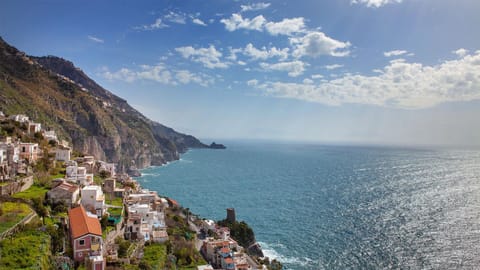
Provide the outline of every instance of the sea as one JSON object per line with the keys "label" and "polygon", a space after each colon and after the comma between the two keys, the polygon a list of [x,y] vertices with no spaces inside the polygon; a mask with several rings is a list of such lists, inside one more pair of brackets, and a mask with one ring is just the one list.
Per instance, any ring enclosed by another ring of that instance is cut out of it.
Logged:
{"label": "sea", "polygon": [[234,207],[237,219],[247,222],[254,230],[257,239],[266,255],[283,263],[285,269],[305,270],[310,269],[480,269],[480,151],[476,149],[323,145],[298,143],[230,141],[225,150],[193,149],[182,155],[180,160],[160,167],[152,167],[142,170],[143,176],[137,179],[143,187],[174,199],[194,213],[205,219],[220,220],[226,218],[226,208]]}

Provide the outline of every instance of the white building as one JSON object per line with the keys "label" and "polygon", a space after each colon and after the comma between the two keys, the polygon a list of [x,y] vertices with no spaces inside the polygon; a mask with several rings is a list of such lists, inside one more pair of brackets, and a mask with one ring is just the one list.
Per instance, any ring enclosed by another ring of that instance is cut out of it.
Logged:
{"label": "white building", "polygon": [[17,114],[19,115],[12,115],[9,117],[10,119],[15,121],[17,122],[24,123],[29,121],[29,117],[25,115],[21,114]]}
{"label": "white building", "polygon": [[114,177],[116,174],[116,168],[115,163],[109,163],[101,161],[96,161],[99,163],[99,167],[98,172],[105,171],[109,173],[110,175],[110,177]]}
{"label": "white building", "polygon": [[26,159],[34,163],[38,158],[38,156],[39,148],[37,143],[20,143],[19,145],[20,151],[19,155],[21,159]]}
{"label": "white building", "polygon": [[87,169],[85,167],[73,166],[67,166],[66,171],[66,179],[69,181],[74,182],[80,185],[87,186],[93,184],[93,174],[91,174],[87,173]]}
{"label": "white building", "polygon": [[60,147],[56,149],[56,154],[55,159],[58,161],[63,161],[65,162],[70,160],[71,156],[71,149],[67,147]]}
{"label": "white building", "polygon": [[95,214],[99,217],[100,217],[104,214],[105,206],[105,197],[100,186],[92,185],[91,186],[87,186],[82,189],[81,192],[81,205],[88,211]]}
{"label": "white building", "polygon": [[166,229],[164,213],[159,211],[152,210],[148,203],[136,203],[134,204],[128,205],[128,214],[127,225],[125,231],[125,236],[129,239],[142,239],[146,241],[150,240],[156,242],[164,242],[168,240],[168,235]]}
{"label": "white building", "polygon": [[33,135],[34,134],[41,131],[41,124],[39,123],[29,122],[28,125],[28,133]]}
{"label": "white building", "polygon": [[44,138],[49,141],[57,141],[57,137],[55,131],[53,130],[49,130],[51,131],[44,131],[43,134]]}

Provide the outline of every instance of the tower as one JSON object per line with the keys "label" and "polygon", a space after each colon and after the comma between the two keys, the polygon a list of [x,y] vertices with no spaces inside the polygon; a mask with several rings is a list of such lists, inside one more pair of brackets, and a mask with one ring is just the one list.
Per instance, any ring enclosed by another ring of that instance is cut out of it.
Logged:
{"label": "tower", "polygon": [[226,209],[227,211],[227,218],[226,218],[228,222],[233,223],[235,223],[236,219],[235,215],[235,211],[234,208],[228,208]]}

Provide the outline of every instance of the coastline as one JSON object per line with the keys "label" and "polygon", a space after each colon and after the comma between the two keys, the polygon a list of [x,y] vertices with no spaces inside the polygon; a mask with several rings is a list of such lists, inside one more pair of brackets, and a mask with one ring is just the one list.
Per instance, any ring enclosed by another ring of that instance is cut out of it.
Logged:
{"label": "coastline", "polygon": [[[255,261],[258,265],[268,265],[269,268],[271,264],[276,266],[272,269],[282,269],[282,264],[277,258],[281,256],[275,256],[276,252],[268,252],[269,256],[265,255],[265,253],[262,248],[262,245],[256,240],[255,235],[252,228],[253,236],[255,239],[255,241],[247,246],[244,246],[245,251],[249,250],[248,254],[254,256],[254,259],[249,259],[249,261]],[[145,173],[145,171],[151,170],[160,169],[179,162],[186,161],[181,157],[187,154],[192,152],[197,149],[188,149],[184,154],[183,152],[178,160],[170,161],[162,165],[149,166],[144,168],[140,169],[141,176],[132,178],[138,183],[140,188],[144,188],[144,183],[151,182],[147,180],[142,178],[146,176],[153,177],[159,177],[159,174],[155,174]],[[217,229],[223,230],[223,227],[219,226],[217,221],[214,221],[208,218],[212,217],[205,217],[189,211],[192,206],[188,205],[183,205],[181,201],[174,197],[168,196],[162,193],[158,190],[147,188],[150,190],[157,192],[160,197],[163,197],[178,203],[179,207],[182,209],[186,209],[190,214],[192,218],[191,222],[198,221],[198,220],[215,222],[215,225],[219,228]],[[206,239],[204,234],[203,236],[197,235],[201,238]],[[200,248],[199,250],[205,258],[205,256]],[[196,246],[198,247],[201,245],[197,242]],[[236,243],[236,239],[232,238]],[[192,227],[195,228],[195,227],[192,223]],[[208,149],[211,150],[217,150],[215,149]],[[262,254],[259,256],[257,255]]]}

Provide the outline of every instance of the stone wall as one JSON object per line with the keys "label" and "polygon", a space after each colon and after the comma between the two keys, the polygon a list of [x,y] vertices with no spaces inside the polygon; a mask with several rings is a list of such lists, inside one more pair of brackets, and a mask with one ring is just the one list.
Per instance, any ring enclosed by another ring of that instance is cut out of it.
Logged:
{"label": "stone wall", "polygon": [[8,182],[0,187],[0,195],[12,195],[19,192],[24,191],[31,187],[33,183],[33,176],[29,176],[15,181],[9,182]]}

